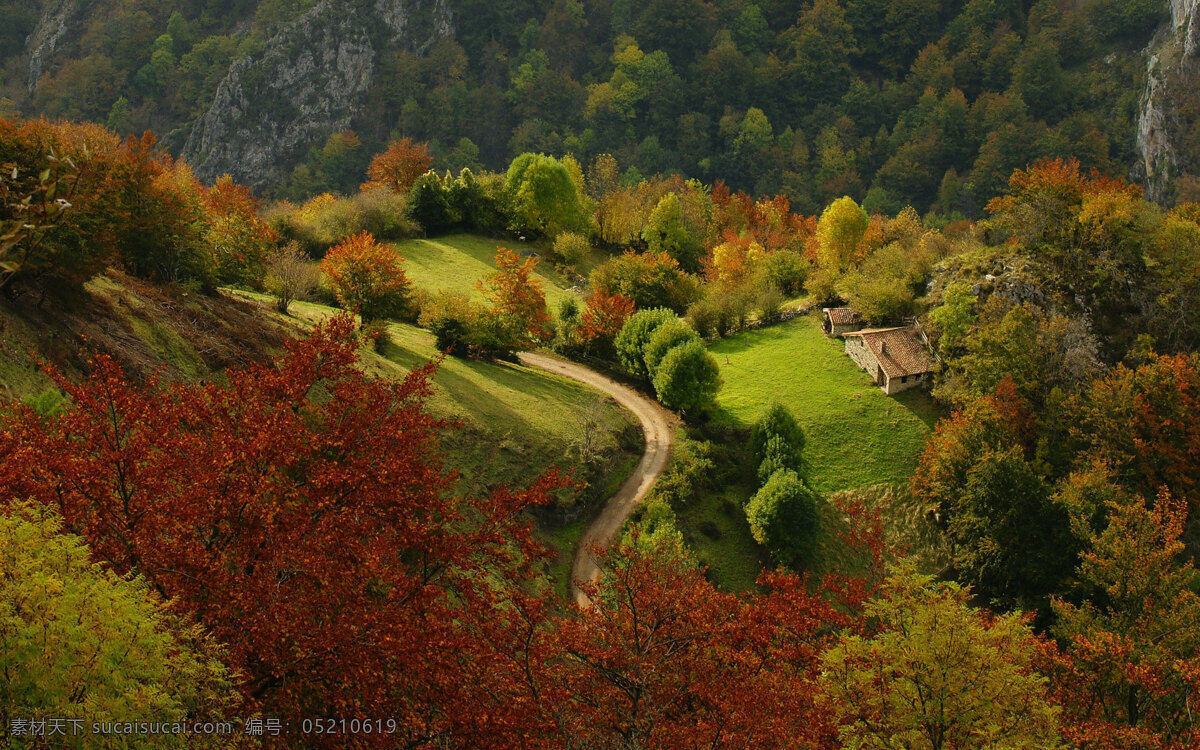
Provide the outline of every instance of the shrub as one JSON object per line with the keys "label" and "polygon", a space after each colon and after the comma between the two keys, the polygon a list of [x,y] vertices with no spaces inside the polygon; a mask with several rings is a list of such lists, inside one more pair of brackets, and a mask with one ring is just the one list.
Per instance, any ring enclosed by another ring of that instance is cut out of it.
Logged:
{"label": "shrub", "polygon": [[713,285],[706,289],[704,297],[688,308],[687,317],[697,331],[708,337],[724,337],[745,327],[754,303],[751,290],[745,286],[732,288],[722,285]]}
{"label": "shrub", "polygon": [[802,474],[802,454],[779,435],[773,435],[767,441],[763,448],[762,457],[758,465],[757,474],[760,484],[765,482],[776,472],[783,469],[787,469]]}
{"label": "shrub", "polygon": [[584,347],[580,310],[578,300],[573,296],[565,296],[559,303],[555,335],[553,348],[561,353],[572,355],[580,353]]}
{"label": "shrub", "polygon": [[781,314],[785,300],[784,295],[780,289],[772,284],[766,284],[758,293],[756,303],[760,320],[770,320],[776,318]]}
{"label": "shrub", "polygon": [[622,544],[640,549],[664,553],[679,561],[688,558],[688,552],[681,533],[678,528],[676,515],[670,506],[660,501],[652,500],[642,506],[630,525],[632,528],[623,535]]}
{"label": "shrub", "polygon": [[588,301],[587,307],[580,318],[581,337],[605,356],[611,357],[613,353],[613,341],[629,318],[634,314],[634,303],[620,294],[609,295],[597,289]]}
{"label": "shrub", "polygon": [[714,457],[718,447],[711,442],[690,440],[684,437],[678,441],[673,451],[670,464],[664,474],[654,485],[654,495],[676,509],[682,508],[701,491],[712,486],[718,465]]}
{"label": "shrub", "polygon": [[411,237],[417,233],[417,229],[407,217],[407,201],[405,196],[386,189],[372,189],[358,194],[347,199],[357,209],[358,223],[353,231],[367,231],[379,240],[397,241]]}
{"label": "shrub", "polygon": [[761,273],[764,280],[782,291],[785,295],[794,296],[799,294],[802,290],[809,273],[810,263],[798,252],[790,250],[781,250],[765,255],[761,262]]}
{"label": "shrub", "polygon": [[435,334],[435,345],[439,351],[446,351],[455,356],[465,357],[471,353],[472,348],[478,345],[478,328],[483,312],[479,305],[473,303],[464,295],[440,292],[423,303],[418,323]]}
{"label": "shrub", "polygon": [[811,562],[820,533],[820,517],[815,494],[794,471],[782,469],[771,475],[763,486],[751,499],[746,507],[746,516],[755,539],[767,548],[778,562],[794,569],[805,567]]}
{"label": "shrub", "polygon": [[408,194],[407,203],[407,218],[419,224],[426,234],[442,232],[457,223],[458,219],[454,214],[449,201],[449,193],[441,178],[432,172],[427,172],[416,180]]}
{"label": "shrub", "polygon": [[400,240],[416,235],[419,229],[407,218],[407,200],[405,196],[380,187],[375,187],[350,197],[341,198],[328,194],[318,195],[298,207],[286,200],[263,209],[262,219],[282,241],[296,241],[309,257],[322,257],[328,248],[356,234],[366,231],[379,240]]}
{"label": "shrub", "polygon": [[682,320],[674,319],[665,322],[656,329],[644,349],[644,359],[646,371],[653,377],[662,361],[670,350],[682,344],[701,341],[699,335]]}
{"label": "shrub", "polygon": [[585,235],[573,232],[562,232],[555,239],[553,247],[554,254],[565,264],[571,266],[577,266],[584,262],[590,255],[592,251],[591,244]]}
{"label": "shrub", "polygon": [[30,396],[24,399],[23,403],[39,415],[48,419],[53,419],[63,412],[68,404],[66,397],[56,388],[51,387],[45,389],[35,396]]}
{"label": "shrub", "polygon": [[840,278],[838,273],[830,269],[821,268],[809,275],[805,283],[805,289],[817,303],[829,303],[838,299],[836,287]]}
{"label": "shrub", "polygon": [[719,336],[718,332],[720,312],[715,304],[707,299],[701,299],[692,304],[688,309],[686,315],[686,320],[702,337],[711,338]]}
{"label": "shrub", "polygon": [[674,312],[665,308],[657,308],[640,311],[631,316],[625,323],[615,338],[614,343],[618,358],[626,371],[634,377],[646,380],[650,379],[650,375],[645,366],[645,348],[658,327],[668,321],[676,319]]}
{"label": "shrub", "polygon": [[291,303],[296,300],[306,300],[313,292],[320,282],[320,273],[317,267],[301,250],[298,244],[293,241],[275,251],[268,257],[265,284],[267,291],[276,297],[278,310],[284,314],[288,314]]}
{"label": "shrub", "polygon": [[365,342],[370,344],[372,348],[377,354],[384,355],[391,341],[388,326],[384,321],[376,321],[363,326],[361,333],[362,337]]}
{"label": "shrub", "polygon": [[675,259],[686,271],[699,271],[701,253],[703,249],[701,239],[693,234],[685,223],[681,203],[678,195],[674,193],[667,193],[660,200],[650,215],[641,235],[651,253],[663,252]]}
{"label": "shrub", "polygon": [[[504,233],[513,222],[513,211],[510,198],[507,193],[505,175],[488,173],[478,177],[470,176],[478,185],[478,200],[472,203],[469,208],[463,208],[461,220],[475,231],[493,236]],[[470,173],[465,171],[456,182],[463,181]],[[458,204],[452,204],[452,208],[458,209]]]}
{"label": "shrub", "polygon": [[686,412],[701,409],[711,404],[714,400],[720,384],[718,363],[699,340],[674,347],[666,354],[654,375],[653,384],[660,401],[670,408]]}

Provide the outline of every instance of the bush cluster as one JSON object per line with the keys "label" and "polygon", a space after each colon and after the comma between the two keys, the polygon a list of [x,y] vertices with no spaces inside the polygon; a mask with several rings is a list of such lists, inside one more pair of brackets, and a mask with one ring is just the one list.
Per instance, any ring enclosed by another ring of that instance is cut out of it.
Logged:
{"label": "bush cluster", "polygon": [[257,215],[258,204],[247,189],[225,178],[206,188],[186,165],[160,153],[152,135],[123,142],[103,126],[0,119],[0,166],[5,176],[0,192],[0,284],[23,278],[65,290],[78,287],[107,265],[119,264],[140,277],[213,289],[218,283],[260,287],[267,256],[276,244],[276,235]]}
{"label": "bush cluster", "polygon": [[666,308],[655,308],[634,314],[624,324],[614,340],[614,348],[623,367],[632,376],[652,384],[659,399],[666,406],[686,412],[702,410],[714,401],[720,382],[718,365],[695,330]]}
{"label": "bush cluster", "polygon": [[791,413],[783,405],[771,404],[752,427],[750,449],[756,462],[760,488],[745,506],[746,515],[755,539],[765,546],[778,562],[792,568],[802,568],[811,563],[820,534],[820,517],[817,495],[807,483],[803,454],[806,440],[803,431]]}

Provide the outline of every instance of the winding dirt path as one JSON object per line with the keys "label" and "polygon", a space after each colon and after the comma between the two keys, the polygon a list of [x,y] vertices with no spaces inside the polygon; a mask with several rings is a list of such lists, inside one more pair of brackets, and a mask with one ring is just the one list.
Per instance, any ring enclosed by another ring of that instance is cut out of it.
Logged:
{"label": "winding dirt path", "polygon": [[638,465],[584,532],[572,564],[571,596],[579,607],[589,607],[591,602],[578,586],[578,582],[596,580],[599,576],[599,570],[590,548],[607,548],[615,541],[625,522],[666,468],[674,434],[674,416],[658,404],[632,389],[580,364],[537,353],[523,353],[518,356],[522,364],[575,380],[610,395],[639,419],[645,439],[645,451]]}

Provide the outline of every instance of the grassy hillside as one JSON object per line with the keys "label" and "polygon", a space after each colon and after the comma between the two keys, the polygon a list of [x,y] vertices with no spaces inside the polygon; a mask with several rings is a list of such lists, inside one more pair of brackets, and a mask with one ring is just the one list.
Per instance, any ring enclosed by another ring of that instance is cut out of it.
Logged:
{"label": "grassy hillside", "polygon": [[790,409],[804,428],[808,439],[806,455],[812,466],[814,486],[823,494],[877,484],[904,484],[912,472],[927,435],[938,417],[937,408],[923,391],[913,390],[890,398],[873,385],[869,377],[844,355],[842,341],[825,337],[815,315],[777,326],[748,331],[710,346],[720,365],[724,383],[717,398],[722,419],[738,425],[750,425],[773,398]]}
{"label": "grassy hillside", "polygon": [[87,282],[81,295],[69,300],[39,300],[35,292],[26,292],[0,303],[0,400],[23,400],[38,395],[53,385],[38,364],[49,363],[70,377],[81,376],[91,355],[102,352],[117,361],[129,375],[140,380],[153,375],[163,379],[199,379],[232,367],[267,362],[287,338],[300,330],[295,322],[262,314],[258,305],[224,296],[208,297],[153,285],[111,270]]}
{"label": "grassy hillside", "polygon": [[[821,495],[878,484],[905,485],[938,414],[935,406],[924,392],[911,391],[894,398],[886,397],[844,353],[841,341],[825,338],[815,315],[777,326],[748,331],[709,346],[720,365],[723,384],[719,393],[716,423],[708,428],[741,457],[736,460],[750,462],[749,456],[741,456],[744,432],[773,399],[790,408],[807,434],[806,456],[811,466],[813,484]],[[727,484],[697,496],[677,510],[679,526],[690,548],[709,569],[709,575],[724,588],[737,591],[751,589],[760,570],[771,565],[769,555],[752,537],[743,508],[757,488],[757,480],[748,465]],[[828,532],[817,554],[816,570],[841,569],[847,553]],[[823,526],[830,532],[843,521],[827,508]]]}
{"label": "grassy hillside", "polygon": [[[533,246],[518,242],[497,240],[469,234],[457,234],[428,239],[414,239],[398,243],[395,247],[406,260],[405,269],[416,288],[430,292],[443,291],[459,293],[478,299],[483,297],[475,285],[495,271],[495,257],[498,247],[503,246],[517,253],[538,252]],[[551,263],[543,256],[534,275],[542,281],[550,310],[556,310],[559,300],[570,293],[570,284],[555,271]]]}
{"label": "grassy hillside", "polygon": [[[447,436],[446,446],[451,453],[453,465],[464,473],[465,489],[477,492],[500,483],[519,484],[527,482],[532,470],[541,470],[566,458],[580,432],[577,416],[584,405],[596,399],[608,407],[601,410],[602,449],[618,452],[618,436],[634,429],[633,417],[622,410],[609,398],[593,392],[570,380],[508,362],[487,362],[446,357],[434,378],[436,389],[430,408],[438,415],[459,422],[463,429]],[[388,338],[380,355],[365,349],[363,357],[369,372],[396,377],[439,356],[432,333],[414,326],[396,323],[388,326]],[[309,303],[295,303],[291,311],[298,320],[313,323],[337,312],[331,308]]]}

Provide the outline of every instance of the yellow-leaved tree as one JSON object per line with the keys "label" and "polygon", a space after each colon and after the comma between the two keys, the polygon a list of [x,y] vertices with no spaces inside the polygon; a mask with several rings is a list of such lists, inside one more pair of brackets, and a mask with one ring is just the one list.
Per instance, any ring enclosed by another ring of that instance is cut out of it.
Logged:
{"label": "yellow-leaved tree", "polygon": [[936,750],[967,748],[1059,748],[1058,709],[1048,701],[1046,679],[1032,670],[1040,645],[1019,614],[989,617],[968,605],[969,590],[952,583],[934,583],[932,576],[920,575],[910,563],[895,567],[876,598],[868,604],[865,614],[879,625],[873,635],[848,635],[823,656],[823,692],[838,721],[841,746],[855,750],[904,748]]}

